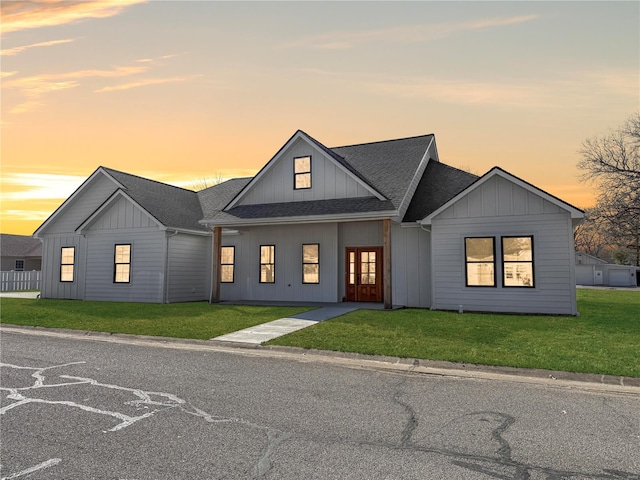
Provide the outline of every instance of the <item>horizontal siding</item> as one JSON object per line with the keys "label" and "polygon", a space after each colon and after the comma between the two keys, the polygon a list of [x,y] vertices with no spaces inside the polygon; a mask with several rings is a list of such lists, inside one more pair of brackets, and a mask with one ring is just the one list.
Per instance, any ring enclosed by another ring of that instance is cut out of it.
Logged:
{"label": "horizontal siding", "polygon": [[[464,310],[527,313],[558,314],[575,314],[575,287],[573,267],[573,236],[568,212],[548,214],[470,218],[436,218],[432,226],[433,265],[435,286],[432,308],[456,311],[461,305]],[[534,288],[502,288],[502,270],[500,254],[500,237],[510,235],[532,235],[534,239]],[[465,287],[464,237],[487,236],[496,237],[497,258],[496,264],[498,288]]]}
{"label": "horizontal siding", "polygon": [[[305,201],[342,198],[365,197],[373,195],[369,191],[337,165],[336,161],[330,158],[323,152],[303,140],[299,139],[280,155],[241,201],[242,205],[271,203]],[[294,190],[293,158],[308,155],[312,157],[311,167],[312,187],[307,189]]]}
{"label": "horizontal siding", "polygon": [[168,287],[167,297],[169,303],[208,300],[210,291],[211,261],[211,237],[185,234],[169,236],[168,276]]}
{"label": "horizontal siding", "polygon": [[[86,267],[86,276],[85,299],[90,300],[144,302],[160,303],[164,301],[164,288],[165,278],[164,274],[166,239],[165,232],[153,227],[149,229],[135,229],[116,231],[91,232],[87,235],[88,249]],[[116,244],[131,244],[131,281],[127,284],[117,284],[113,282],[114,268],[114,249]]]}

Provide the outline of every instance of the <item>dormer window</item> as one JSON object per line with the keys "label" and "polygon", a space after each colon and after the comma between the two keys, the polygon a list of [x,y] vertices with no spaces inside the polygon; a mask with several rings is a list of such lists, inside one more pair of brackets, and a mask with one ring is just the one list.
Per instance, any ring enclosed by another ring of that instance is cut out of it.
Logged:
{"label": "dormer window", "polygon": [[311,188],[311,156],[305,156],[301,157],[294,157],[294,189],[307,189]]}

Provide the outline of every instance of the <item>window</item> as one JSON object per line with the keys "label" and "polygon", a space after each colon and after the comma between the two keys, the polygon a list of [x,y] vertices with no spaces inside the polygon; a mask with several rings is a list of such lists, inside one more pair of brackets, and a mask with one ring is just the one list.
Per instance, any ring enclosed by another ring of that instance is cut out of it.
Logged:
{"label": "window", "polygon": [[221,247],[221,283],[234,283],[234,270],[235,250],[235,246],[229,246],[225,247]]}
{"label": "window", "polygon": [[303,283],[314,284],[319,283],[319,244],[303,244],[302,248],[303,250]]}
{"label": "window", "polygon": [[311,188],[311,156],[295,157],[294,160],[294,189],[307,189]]}
{"label": "window", "polygon": [[502,237],[503,287],[534,287],[533,250],[533,236],[523,236],[521,237]]}
{"label": "window", "polygon": [[131,252],[131,244],[123,244],[121,245],[115,245],[114,283],[130,283]]}
{"label": "window", "polygon": [[376,251],[363,251],[359,253],[361,257],[360,262],[360,283],[363,285],[376,285]]}
{"label": "window", "polygon": [[24,267],[25,261],[23,260],[15,260],[15,266],[14,270],[17,271],[24,271]]}
{"label": "window", "polygon": [[495,266],[495,241],[493,237],[473,237],[471,238],[465,238],[466,274],[466,286],[483,286],[496,287]]}
{"label": "window", "polygon": [[275,283],[275,245],[264,245],[260,247],[260,283]]}
{"label": "window", "polygon": [[74,280],[75,247],[61,247],[61,259],[60,282],[73,282]]}

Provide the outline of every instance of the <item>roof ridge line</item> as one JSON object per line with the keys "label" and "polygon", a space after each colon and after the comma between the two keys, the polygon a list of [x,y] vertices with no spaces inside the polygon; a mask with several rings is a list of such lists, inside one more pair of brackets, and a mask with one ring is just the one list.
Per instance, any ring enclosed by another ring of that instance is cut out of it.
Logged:
{"label": "roof ridge line", "polygon": [[383,140],[370,142],[364,142],[355,144],[335,146],[329,148],[333,149],[359,146],[366,145],[370,145],[382,143],[386,143],[395,141],[406,140],[414,139],[423,137],[436,136],[432,133],[428,134],[418,135],[408,137],[404,137],[392,139]]}
{"label": "roof ridge line", "polygon": [[133,174],[119,170],[103,166],[98,167],[107,171],[107,173],[110,171],[117,172],[117,173],[137,178],[151,182],[170,187],[174,188],[188,192],[197,193],[195,190],[191,190],[186,188],[177,186],[164,182],[139,175]]}

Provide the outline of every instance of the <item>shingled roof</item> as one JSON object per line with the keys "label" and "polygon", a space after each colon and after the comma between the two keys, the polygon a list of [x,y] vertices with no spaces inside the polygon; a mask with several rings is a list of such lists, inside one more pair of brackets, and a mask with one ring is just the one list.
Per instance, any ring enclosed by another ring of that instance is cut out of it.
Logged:
{"label": "shingled roof", "polygon": [[[126,193],[166,227],[195,230],[208,230],[200,221],[204,220],[211,224],[230,224],[261,219],[278,219],[314,216],[376,213],[393,211],[399,208],[427,150],[434,138],[432,134],[413,137],[332,148],[328,148],[303,132],[299,131],[310,139],[313,143],[388,199],[383,201],[373,196],[340,199],[247,205],[237,205],[225,211],[226,206],[251,182],[254,177],[235,178],[198,192],[191,191],[104,167],[103,170],[123,186]],[[403,222],[413,222],[420,220],[438,208],[476,180],[477,176],[432,160],[428,164],[408,207]]]}
{"label": "shingled roof", "polygon": [[438,162],[429,162],[406,212],[403,221],[406,222],[413,222],[421,220],[444,204],[470,185],[480,178],[475,175]]}
{"label": "shingled roof", "polygon": [[369,183],[393,203],[395,208],[399,208],[402,201],[423,157],[434,137],[433,134],[420,136],[340,147],[331,148],[332,151],[339,155]]}
{"label": "shingled roof", "polygon": [[104,171],[110,175],[124,187],[124,191],[128,195],[164,226],[170,228],[207,231],[206,227],[199,223],[203,216],[202,208],[197,193],[192,191],[108,168],[102,167]]}
{"label": "shingled roof", "polygon": [[42,257],[42,243],[39,239],[29,236],[9,234],[0,234],[0,255],[4,257],[19,257],[23,258],[34,257]]}

